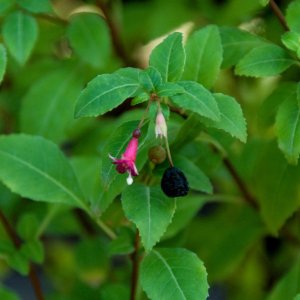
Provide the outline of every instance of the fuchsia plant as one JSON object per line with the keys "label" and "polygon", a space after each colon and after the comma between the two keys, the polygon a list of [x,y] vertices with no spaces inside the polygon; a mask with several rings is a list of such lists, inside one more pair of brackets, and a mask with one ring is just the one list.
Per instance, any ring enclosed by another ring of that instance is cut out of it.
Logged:
{"label": "fuchsia plant", "polygon": [[[300,270],[299,250],[300,112],[299,62],[300,58],[300,0],[217,1],[213,0],[144,1],[82,0],[1,0],[0,5],[1,24],[0,61],[0,277],[0,300],[19,299],[8,287],[19,290],[15,271],[30,278],[38,300],[48,299],[195,300],[215,299],[215,286],[220,297],[232,300],[300,300],[299,274]],[[283,25],[282,31],[268,12],[267,3]],[[39,285],[39,275],[47,285],[47,289]],[[21,294],[22,299],[35,299],[32,295]],[[206,24],[210,20],[218,25]],[[150,53],[147,67],[145,61]]]}
{"label": "fuchsia plant", "polygon": [[[155,133],[156,137],[164,138],[166,143],[168,157],[171,166],[164,172],[163,177],[161,183],[161,187],[163,191],[167,196],[172,197],[178,197],[187,195],[189,189],[187,180],[183,172],[177,168],[174,167],[169,149],[167,134],[167,126],[165,118],[161,110],[160,104],[158,102],[158,108],[156,117],[155,122]],[[121,174],[128,173],[127,184],[130,185],[133,183],[133,176],[138,176],[138,172],[137,168],[135,164],[137,155],[138,147],[138,138],[140,137],[141,133],[140,129],[138,128],[133,131],[132,136],[128,144],[124,153],[122,154],[120,159],[115,158],[109,154],[109,156],[112,161],[112,163],[116,165],[117,172]],[[140,127],[143,122],[143,118],[140,123]]]}

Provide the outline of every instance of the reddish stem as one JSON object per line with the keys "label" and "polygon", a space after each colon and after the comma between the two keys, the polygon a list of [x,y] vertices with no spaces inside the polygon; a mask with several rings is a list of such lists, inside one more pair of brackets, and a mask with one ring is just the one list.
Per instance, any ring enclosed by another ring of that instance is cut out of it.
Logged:
{"label": "reddish stem", "polygon": [[134,251],[131,255],[132,265],[131,285],[131,289],[130,300],[135,300],[136,298],[136,293],[138,284],[139,270],[140,259],[138,253],[140,241],[139,232],[137,229],[134,244]]}
{"label": "reddish stem", "polygon": [[239,175],[229,159],[225,157],[224,159],[223,157],[223,162],[226,168],[231,175],[233,179],[240,191],[243,196],[244,200],[250,204],[254,209],[258,210],[259,208],[256,199],[254,199],[242,179]]}
{"label": "reddish stem", "polygon": [[99,8],[101,9],[106,20],[106,22],[110,31],[113,46],[115,51],[119,58],[123,61],[126,66],[134,66],[134,64],[131,60],[127,55],[123,46],[122,42],[118,28],[112,18],[108,8],[106,4],[105,4],[103,0],[97,0],[96,2]]}
{"label": "reddish stem", "polygon": [[274,13],[285,30],[285,31],[289,31],[289,27],[288,26],[285,18],[283,14],[278,6],[274,0],[270,0],[269,3],[270,6]]}

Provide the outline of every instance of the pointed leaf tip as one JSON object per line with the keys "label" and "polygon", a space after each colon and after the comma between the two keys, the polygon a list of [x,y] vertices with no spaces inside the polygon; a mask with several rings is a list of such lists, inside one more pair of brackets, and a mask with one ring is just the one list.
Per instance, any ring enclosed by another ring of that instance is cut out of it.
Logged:
{"label": "pointed leaf tip", "polygon": [[82,91],[77,100],[75,108],[75,118],[83,117],[88,116],[97,116],[102,115],[118,106],[129,97],[133,97],[140,86],[139,83],[132,79],[121,76],[117,74],[102,74],[104,75],[99,75],[89,82],[85,89]]}

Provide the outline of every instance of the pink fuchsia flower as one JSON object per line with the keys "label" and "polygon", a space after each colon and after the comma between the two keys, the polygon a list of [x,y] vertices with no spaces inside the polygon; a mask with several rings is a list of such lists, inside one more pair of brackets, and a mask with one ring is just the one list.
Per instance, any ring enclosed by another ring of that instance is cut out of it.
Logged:
{"label": "pink fuchsia flower", "polygon": [[136,129],[133,133],[133,136],[129,142],[124,153],[122,155],[120,159],[115,158],[110,155],[108,156],[112,159],[112,163],[116,165],[116,169],[118,173],[122,174],[126,172],[128,172],[127,184],[130,185],[134,182],[132,176],[137,176],[138,172],[135,164],[138,146],[138,138],[140,135],[140,131]]}
{"label": "pink fuchsia flower", "polygon": [[159,108],[158,114],[157,112],[156,120],[155,131],[156,137],[158,137],[163,138],[163,137],[167,138],[167,126],[164,115],[163,114]]}

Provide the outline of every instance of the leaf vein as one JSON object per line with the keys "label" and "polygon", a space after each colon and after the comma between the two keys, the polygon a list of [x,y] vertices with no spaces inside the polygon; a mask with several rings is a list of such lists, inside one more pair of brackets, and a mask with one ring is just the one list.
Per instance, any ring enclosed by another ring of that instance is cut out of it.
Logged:
{"label": "leaf vein", "polygon": [[137,89],[137,84],[135,83],[130,83],[132,84],[128,84],[120,85],[116,87],[110,89],[100,94],[93,98],[89,101],[83,106],[81,108],[77,113],[77,115],[80,115],[80,112],[83,110],[92,103],[102,97],[109,93],[110,93],[121,88],[127,87],[136,86]]}
{"label": "leaf vein", "polygon": [[[277,59],[270,59],[259,61],[253,63],[249,63],[244,65],[244,69],[246,66],[247,68],[250,67],[261,64],[263,64],[275,62],[279,62],[292,63],[292,60],[287,58],[279,58]],[[240,67],[241,69],[243,68],[241,67]]]}
{"label": "leaf vein", "polygon": [[153,251],[154,254],[160,259],[167,269],[171,276],[171,277],[173,280],[176,286],[184,300],[188,300],[187,299],[184,294],[171,268],[166,261],[162,256],[161,254],[156,251]]}
{"label": "leaf vein", "polygon": [[65,186],[59,182],[54,178],[41,170],[37,168],[33,165],[16,156],[12,155],[11,154],[1,150],[0,151],[1,154],[10,158],[20,163],[37,173],[43,177],[47,179],[66,193],[70,196],[82,207],[83,205],[83,201],[79,198],[71,191]]}

